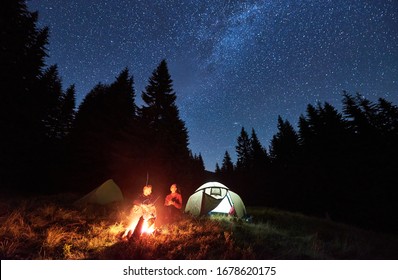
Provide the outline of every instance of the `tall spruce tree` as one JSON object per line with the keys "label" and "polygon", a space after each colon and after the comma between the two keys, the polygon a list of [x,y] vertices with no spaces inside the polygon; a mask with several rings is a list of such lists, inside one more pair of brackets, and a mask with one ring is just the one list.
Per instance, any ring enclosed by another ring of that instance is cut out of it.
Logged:
{"label": "tall spruce tree", "polygon": [[42,120],[44,132],[43,132],[47,139],[51,140],[58,139],[62,138],[60,118],[61,106],[63,95],[61,78],[59,76],[57,65],[53,65],[46,69],[39,79],[39,86],[36,99],[33,105],[36,108],[39,115],[38,118]]}
{"label": "tall spruce tree", "polygon": [[134,85],[132,76],[129,75],[128,69],[124,69],[116,78],[116,81],[110,85],[98,84],[91,90],[83,100],[78,109],[75,122],[76,129],[78,133],[85,133],[85,131],[91,131],[96,130],[99,132],[108,132],[112,134],[130,123],[130,121],[134,119],[136,111]]}
{"label": "tall spruce tree", "polygon": [[0,29],[2,38],[0,42],[0,72],[1,76],[0,93],[1,100],[0,105],[0,113],[1,125],[9,130],[9,135],[15,135],[16,140],[26,140],[26,138],[32,141],[34,131],[30,127],[37,128],[41,120],[36,112],[37,108],[31,105],[35,103],[38,81],[45,65],[44,61],[47,54],[46,46],[48,42],[48,28],[46,27],[41,29],[37,28],[38,13],[28,11],[25,0],[6,0],[1,2],[0,7]]}
{"label": "tall spruce tree", "polygon": [[318,104],[317,108],[311,105],[307,105],[307,117],[301,115],[299,119],[299,132],[300,144],[307,153],[324,157],[333,156],[337,156],[337,153],[341,154],[341,148],[347,144],[347,125],[341,114],[330,104],[326,102],[324,105]]}
{"label": "tall spruce tree", "polygon": [[8,106],[13,105],[13,109],[19,108],[22,110],[27,108],[20,108],[23,105],[28,106],[26,99],[32,95],[38,79],[42,72],[47,54],[46,46],[48,42],[48,28],[45,27],[41,29],[37,27],[38,13],[28,11],[25,0],[3,0],[0,5],[0,27],[1,33],[0,50],[0,70],[2,79],[1,88],[2,105],[6,108]]}
{"label": "tall spruce tree", "polygon": [[[71,147],[74,156],[73,160],[76,172],[80,175],[79,185],[83,185],[88,186],[97,184],[108,178],[120,177],[123,172],[124,176],[128,176],[128,169],[122,166],[118,163],[123,161],[126,166],[127,164],[123,159],[128,158],[134,159],[136,167],[139,163],[133,147],[137,147],[140,151],[142,148],[141,143],[138,143],[134,133],[140,134],[134,129],[135,113],[136,107],[134,97],[133,78],[129,74],[128,70],[124,69],[116,78],[116,81],[109,85],[99,84],[92,89],[82,101],[76,114],[73,132],[71,136]],[[130,172],[135,168],[130,165]],[[87,191],[84,189],[78,189],[81,191]]]}
{"label": "tall spruce tree", "polygon": [[62,97],[60,107],[59,116],[60,132],[61,138],[64,138],[70,134],[73,128],[74,117],[75,117],[76,100],[75,85],[70,85],[65,92]]}
{"label": "tall spruce tree", "polygon": [[177,181],[184,186],[184,195],[189,195],[194,192],[199,185],[203,184],[203,179],[205,175],[205,167],[203,159],[201,154],[198,155],[194,154],[193,156],[191,151],[190,154],[190,159],[186,164],[188,165],[185,170],[189,170],[187,174],[177,174],[175,181]]}
{"label": "tall spruce tree", "polygon": [[220,175],[221,171],[220,167],[218,163],[216,163],[215,169],[215,173],[217,176]]}
{"label": "tall spruce tree", "polygon": [[[341,201],[342,194],[341,189],[348,189],[347,186],[343,187],[346,180],[349,180],[347,173],[350,173],[344,167],[348,168],[352,165],[347,158],[351,158],[350,147],[346,123],[341,114],[330,104],[326,102],[323,105],[319,103],[316,107],[312,105],[307,105],[307,116],[301,115],[299,120],[300,156],[300,165],[295,168],[300,169],[300,178],[305,180],[305,187],[310,195],[306,197],[305,205],[314,212],[325,213],[333,217],[336,212],[336,207]],[[328,174],[335,174],[329,177]]]}
{"label": "tall spruce tree", "polygon": [[215,173],[217,180],[218,180],[223,183],[236,189],[235,186],[240,184],[236,181],[238,180],[238,176],[237,176],[235,167],[231,157],[228,151],[225,151],[221,167],[217,164],[216,167]]}
{"label": "tall spruce tree", "polygon": [[172,81],[166,61],[162,60],[158,66],[153,72],[145,89],[142,94],[142,98],[145,104],[141,109],[142,120],[150,128],[153,133],[152,147],[149,153],[151,158],[160,165],[158,167],[159,172],[163,171],[165,177],[174,178],[186,173],[186,168],[189,161],[188,134],[184,121],[181,120],[176,102],[176,94],[173,89]]}
{"label": "tall spruce tree", "polygon": [[[0,181],[0,189],[8,185],[22,187],[29,187],[35,179],[37,155],[35,153],[43,138],[41,112],[34,106],[37,95],[39,77],[42,73],[47,53],[46,46],[48,42],[48,28],[37,28],[38,13],[28,11],[26,1],[20,0],[6,0],[0,2],[0,32],[1,36],[0,45],[0,74],[1,78],[0,89],[0,129],[1,133],[0,148]],[[27,185],[24,181],[29,179],[31,183]]]}
{"label": "tall spruce tree", "polygon": [[369,101],[358,94],[354,97],[344,91],[343,96],[343,111],[348,121],[350,128],[355,134],[358,137],[362,138],[363,140],[366,138],[372,137],[372,134],[376,133],[375,128],[372,124],[375,119],[375,110],[373,105],[370,105]]}
{"label": "tall spruce tree", "polygon": [[380,98],[377,105],[378,109],[378,116],[377,120],[378,126],[380,131],[382,131],[387,135],[389,135],[397,137],[398,135],[398,106],[393,104],[390,102],[382,98]]}
{"label": "tall spruce tree", "polygon": [[231,158],[231,157],[227,150],[224,155],[223,162],[222,160],[222,165],[220,170],[222,174],[228,176],[232,176],[232,175],[234,171],[234,165]]}
{"label": "tall spruce tree", "polygon": [[204,172],[205,170],[205,166],[203,158],[201,154],[200,152],[198,156],[195,155],[194,160],[196,163],[195,171],[196,169],[199,172]]}
{"label": "tall spruce tree", "polygon": [[243,126],[240,133],[240,134],[237,139],[236,151],[237,155],[237,161],[236,165],[237,171],[244,171],[249,169],[250,167],[252,152],[250,139],[246,131]]}
{"label": "tall spruce tree", "polygon": [[278,132],[273,137],[271,141],[270,151],[271,159],[275,162],[282,163],[280,164],[284,165],[291,163],[297,154],[299,147],[299,140],[297,132],[295,131],[293,127],[288,120],[284,120],[278,115],[278,125],[277,123]]}
{"label": "tall spruce tree", "polygon": [[264,172],[264,170],[267,166],[269,162],[269,160],[267,152],[260,142],[254,129],[255,128],[252,128],[251,137],[250,136],[251,154],[251,161],[252,161],[251,165],[253,169],[257,172]]}
{"label": "tall spruce tree", "polygon": [[119,75],[116,79],[116,81],[110,85],[109,90],[109,95],[111,97],[108,103],[109,108],[109,112],[118,120],[118,124],[122,126],[122,127],[130,123],[130,122],[136,115],[137,107],[135,103],[135,99],[134,82],[133,77],[129,73],[129,71],[126,67]]}

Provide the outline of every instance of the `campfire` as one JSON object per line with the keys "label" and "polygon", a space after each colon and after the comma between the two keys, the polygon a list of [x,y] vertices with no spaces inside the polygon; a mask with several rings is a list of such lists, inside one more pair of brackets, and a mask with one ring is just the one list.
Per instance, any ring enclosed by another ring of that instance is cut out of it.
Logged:
{"label": "campfire", "polygon": [[152,234],[155,230],[156,211],[156,207],[152,204],[142,204],[140,205],[134,205],[131,211],[129,218],[129,224],[121,238],[128,240],[132,238],[137,238],[144,234]]}

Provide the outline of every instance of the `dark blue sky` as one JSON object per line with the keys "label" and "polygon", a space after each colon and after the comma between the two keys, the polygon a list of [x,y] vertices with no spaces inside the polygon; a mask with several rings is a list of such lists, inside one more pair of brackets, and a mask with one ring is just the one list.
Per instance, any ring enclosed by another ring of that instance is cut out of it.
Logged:
{"label": "dark blue sky", "polygon": [[128,67],[134,77],[138,105],[142,105],[141,94],[152,72],[163,58],[167,60],[174,85],[181,117],[186,123],[190,138],[190,147],[194,153],[201,153],[207,169],[214,170],[217,161],[220,165],[226,149],[236,159],[235,150],[236,140],[243,125],[249,133],[253,127],[262,143],[268,150],[270,140],[275,133],[278,114],[296,126],[300,114],[305,113],[306,105],[328,102],[340,109],[342,91],[357,92],[375,102],[380,96],[398,105],[398,1],[378,0],[288,1],[280,0],[246,1],[238,0],[203,1],[73,0],[29,0],[28,7],[39,12],[39,24],[50,27],[50,39],[48,64],[57,64],[65,87],[76,84],[78,104],[97,83],[111,83],[124,67]]}

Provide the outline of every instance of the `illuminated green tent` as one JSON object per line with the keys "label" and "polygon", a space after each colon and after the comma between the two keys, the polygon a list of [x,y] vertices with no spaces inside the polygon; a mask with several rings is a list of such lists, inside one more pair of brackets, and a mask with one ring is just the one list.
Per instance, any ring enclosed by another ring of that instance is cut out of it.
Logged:
{"label": "illuminated green tent", "polygon": [[109,179],[98,187],[77,201],[76,202],[77,205],[88,204],[94,204],[105,205],[113,202],[122,201],[123,199],[123,195],[120,189],[116,183],[111,179]]}
{"label": "illuminated green tent", "polygon": [[240,218],[246,216],[246,209],[244,204],[242,200],[239,195],[230,190],[224,185],[218,182],[208,182],[199,187],[189,198],[185,208],[185,212],[191,214],[195,216],[213,214],[217,213],[222,214],[227,214],[234,215]]}

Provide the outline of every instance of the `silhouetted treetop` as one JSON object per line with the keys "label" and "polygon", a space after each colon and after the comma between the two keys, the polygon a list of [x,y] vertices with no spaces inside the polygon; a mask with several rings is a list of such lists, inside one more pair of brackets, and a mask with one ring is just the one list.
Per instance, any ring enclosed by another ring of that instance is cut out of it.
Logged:
{"label": "silhouetted treetop", "polygon": [[240,134],[237,139],[236,151],[237,157],[237,161],[236,166],[237,170],[243,170],[247,169],[247,171],[250,167],[251,159],[252,152],[251,154],[251,144],[249,136],[243,126],[240,133]]}
{"label": "silhouetted treetop", "polygon": [[295,157],[299,149],[299,138],[297,133],[292,126],[288,120],[284,120],[278,115],[278,125],[277,123],[278,132],[273,137],[271,141],[270,150],[270,154],[271,158],[274,162],[278,162],[284,164],[291,162]]}
{"label": "silhouetted treetop", "polygon": [[220,171],[222,173],[232,175],[233,170],[234,172],[234,166],[230,155],[227,150],[224,155],[223,162],[222,160],[222,165]]}
{"label": "silhouetted treetop", "polygon": [[175,102],[176,100],[176,95],[172,86],[172,80],[165,60],[162,60],[158,66],[153,72],[146,87],[144,92],[142,94],[142,98],[146,105],[142,106],[142,119],[154,132],[157,139],[163,142],[161,146],[168,146],[167,150],[175,155],[172,158],[178,157],[187,158],[189,154],[188,146],[189,142],[188,132],[183,121],[180,119],[178,107]]}

